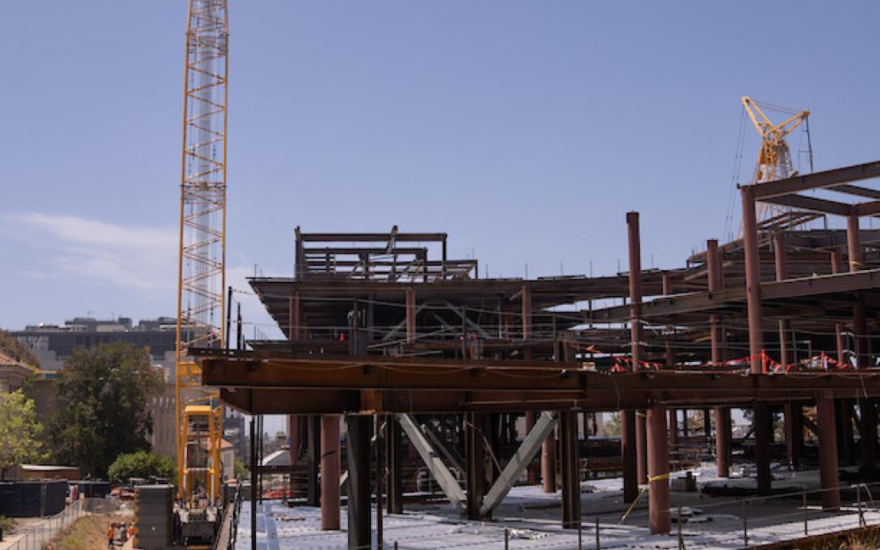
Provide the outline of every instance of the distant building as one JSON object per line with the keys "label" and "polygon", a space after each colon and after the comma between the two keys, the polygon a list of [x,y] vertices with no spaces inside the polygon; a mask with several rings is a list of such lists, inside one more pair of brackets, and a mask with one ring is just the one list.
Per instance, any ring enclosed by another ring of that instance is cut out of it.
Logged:
{"label": "distant building", "polygon": [[131,318],[121,317],[115,320],[101,320],[89,317],[78,317],[67,321],[62,325],[43,324],[27,326],[24,330],[12,331],[11,335],[26,345],[40,360],[42,369],[48,371],[60,370],[63,366],[64,362],[72,353],[74,348],[91,348],[108,343],[129,343],[139,347],[148,349],[153,363],[162,366],[167,374],[165,379],[173,382],[175,369],[176,329],[176,318],[168,317],[141,321],[135,326]]}
{"label": "distant building", "polygon": [[128,343],[148,350],[153,365],[162,368],[166,384],[162,394],[154,399],[152,405],[153,426],[152,445],[155,453],[176,457],[176,413],[174,380],[176,359],[176,318],[170,317],[142,320],[136,325],[127,317],[105,320],[88,317],[77,317],[59,325],[44,324],[28,326],[23,330],[12,331],[11,335],[23,343],[40,359],[43,377],[34,387],[38,416],[45,422],[51,415],[55,394],[52,382],[76,347],[88,349],[102,344],[117,343]]}

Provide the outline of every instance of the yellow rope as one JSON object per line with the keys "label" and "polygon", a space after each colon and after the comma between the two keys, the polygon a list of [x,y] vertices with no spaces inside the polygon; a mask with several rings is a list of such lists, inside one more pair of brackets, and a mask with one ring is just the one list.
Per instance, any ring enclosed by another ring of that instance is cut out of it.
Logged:
{"label": "yellow rope", "polygon": [[651,483],[656,481],[667,480],[670,476],[669,472],[664,473],[656,476],[648,476],[648,483],[641,490],[633,502],[621,518],[618,524],[619,525],[623,524],[632,511],[639,502],[642,496],[648,489]]}

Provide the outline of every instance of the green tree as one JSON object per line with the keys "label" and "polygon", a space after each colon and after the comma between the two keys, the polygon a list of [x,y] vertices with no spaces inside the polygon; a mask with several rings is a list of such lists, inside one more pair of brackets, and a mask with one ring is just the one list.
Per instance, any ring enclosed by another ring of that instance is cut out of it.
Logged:
{"label": "green tree", "polygon": [[621,421],[619,412],[613,412],[609,414],[609,418],[604,425],[605,433],[610,436],[616,436],[621,435]]}
{"label": "green tree", "polygon": [[31,352],[26,345],[6,331],[0,328],[0,352],[10,357],[15,360],[30,366],[40,368],[40,362],[36,355]]}
{"label": "green tree", "polygon": [[243,460],[236,456],[234,457],[233,468],[235,478],[241,480],[249,479],[250,475],[248,470]]}
{"label": "green tree", "polygon": [[23,463],[42,461],[45,457],[41,449],[42,445],[38,438],[43,428],[36,420],[35,407],[34,401],[28,398],[21,390],[9,393],[0,392],[0,479],[5,479],[8,470]]}
{"label": "green tree", "polygon": [[108,476],[110,481],[121,483],[125,483],[131,478],[148,478],[152,476],[167,478],[173,482],[176,477],[176,463],[170,457],[158,455],[144,451],[138,451],[134,453],[120,454],[108,469]]}
{"label": "green tree", "polygon": [[111,463],[121,454],[150,449],[149,437],[152,433],[152,417],[149,406],[153,398],[159,395],[163,387],[163,376],[151,366],[147,350],[130,344],[115,343],[102,345],[90,350],[76,348],[66,362],[57,382],[56,410],[51,425],[51,431],[59,460],[76,465],[95,477],[105,477]]}

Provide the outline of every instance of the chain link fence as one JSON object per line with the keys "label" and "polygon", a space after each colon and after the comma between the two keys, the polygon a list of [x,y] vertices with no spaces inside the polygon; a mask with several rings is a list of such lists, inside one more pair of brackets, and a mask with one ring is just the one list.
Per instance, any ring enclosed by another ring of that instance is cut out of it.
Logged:
{"label": "chain link fence", "polygon": [[7,547],[0,543],[0,548],[7,550],[39,550],[60,531],[86,514],[82,500],[76,500],[58,514],[47,517],[39,524],[26,528],[16,530],[15,534],[5,536],[9,540],[16,539]]}

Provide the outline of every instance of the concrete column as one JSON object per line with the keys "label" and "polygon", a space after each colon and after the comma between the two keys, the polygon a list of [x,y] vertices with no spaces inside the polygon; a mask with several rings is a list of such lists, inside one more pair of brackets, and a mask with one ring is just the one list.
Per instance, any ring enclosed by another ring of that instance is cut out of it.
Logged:
{"label": "concrete column", "polygon": [[635,445],[636,438],[635,429],[635,410],[620,410],[620,417],[621,441],[621,456],[623,471],[623,492],[624,502],[631,503],[635,501],[639,492],[637,473]]}
{"label": "concrete column", "polygon": [[572,411],[562,411],[560,415],[559,429],[561,445],[562,479],[562,515],[563,529],[577,529],[581,522],[580,470],[579,463],[577,425],[577,413]]}
{"label": "concrete column", "polygon": [[321,418],[321,447],[323,451],[320,458],[321,472],[321,516],[322,530],[340,530],[340,508],[341,504],[339,483],[340,475],[340,417],[335,415],[326,415]]}
{"label": "concrete column", "polygon": [[[629,294],[631,310],[631,355],[633,371],[641,370],[643,357],[641,347],[642,339],[641,311],[642,295],[639,212],[628,212],[626,216],[628,232],[629,256]],[[640,484],[647,484],[647,439],[646,420],[644,410],[636,413],[635,422],[637,473],[637,479]]]}
{"label": "concrete column", "polygon": [[743,233],[745,261],[750,354],[751,358],[751,374],[762,374],[762,367],[760,358],[764,348],[764,344],[762,324],[763,320],[761,298],[761,288],[757,224],[754,191],[750,185],[741,188],[743,214]]}
{"label": "concrete column", "polygon": [[[348,545],[350,550],[358,550],[371,547],[371,525],[372,521],[370,483],[370,457],[371,417],[364,415],[346,415],[347,435],[348,495]],[[338,478],[335,485],[338,487]]]}
{"label": "concrete column", "polygon": [[835,409],[833,395],[830,390],[820,390],[816,396],[818,421],[820,474],[822,492],[822,506],[824,510],[832,510],[839,509],[841,503],[840,498],[838,476],[838,459],[836,441],[836,434]]}
{"label": "concrete column", "polygon": [[666,429],[666,412],[664,406],[656,404],[647,409],[649,469],[650,486],[649,491],[649,517],[651,534],[668,534],[671,529],[670,505],[669,470],[669,462]]}
{"label": "concrete column", "polygon": [[771,489],[770,450],[770,445],[772,437],[772,419],[768,405],[763,402],[756,402],[753,409],[754,433],[756,445],[756,454],[757,486],[759,494],[765,494],[769,493]]}

